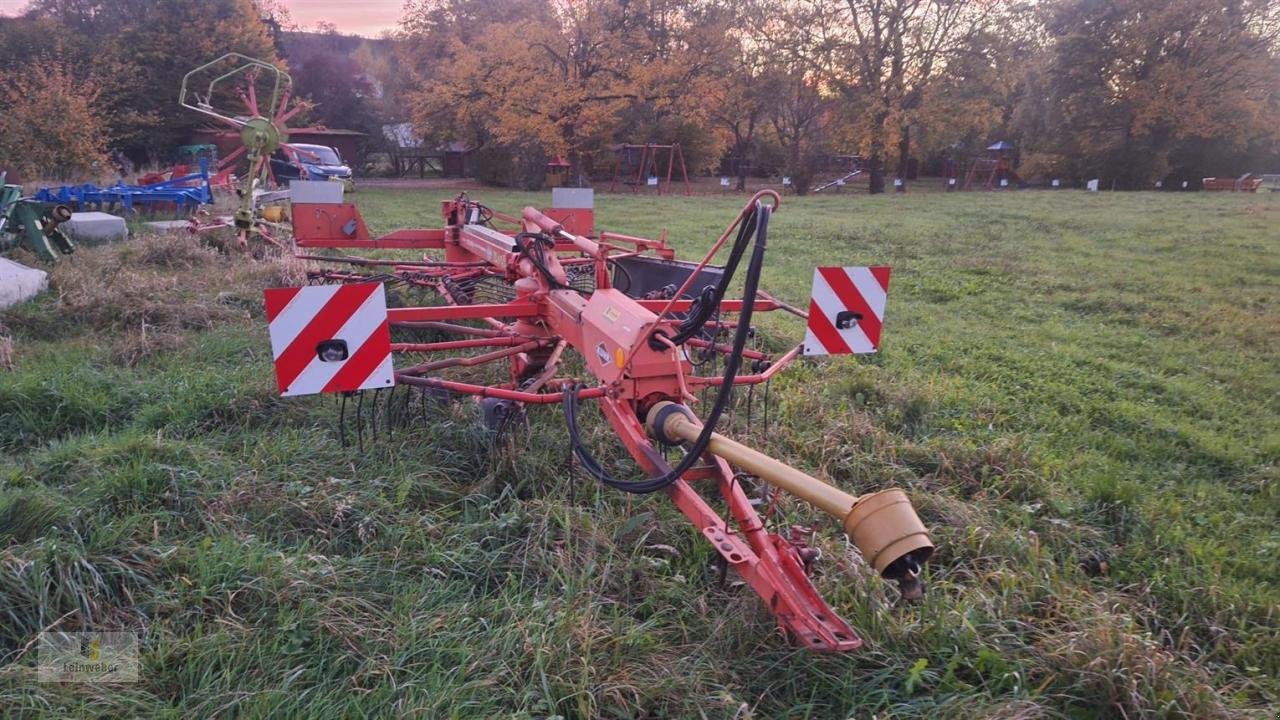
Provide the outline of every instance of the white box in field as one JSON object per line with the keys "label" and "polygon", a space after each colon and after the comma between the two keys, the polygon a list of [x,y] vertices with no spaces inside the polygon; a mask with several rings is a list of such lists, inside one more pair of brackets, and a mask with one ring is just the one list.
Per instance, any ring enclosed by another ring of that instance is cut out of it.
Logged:
{"label": "white box in field", "polygon": [[594,209],[594,190],[590,188],[552,188],[552,207],[556,209]]}
{"label": "white box in field", "polygon": [[93,245],[127,240],[130,235],[124,218],[107,213],[94,211],[74,212],[69,220],[62,225],[63,232],[78,244]]}
{"label": "white box in field", "polygon": [[293,203],[306,203],[339,204],[343,203],[344,188],[343,183],[330,181],[312,181],[292,180],[290,184],[290,198]]}

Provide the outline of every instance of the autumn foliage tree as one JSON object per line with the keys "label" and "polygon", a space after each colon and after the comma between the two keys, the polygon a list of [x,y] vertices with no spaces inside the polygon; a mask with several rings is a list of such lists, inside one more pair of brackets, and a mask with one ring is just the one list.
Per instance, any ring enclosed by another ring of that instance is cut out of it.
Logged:
{"label": "autumn foliage tree", "polygon": [[1042,8],[1044,28],[1052,39],[1031,68],[1026,95],[1017,112],[1018,126],[1030,149],[1058,156],[1061,164],[1077,175],[1106,176],[1119,187],[1144,188],[1170,170],[1172,159],[1189,146],[1211,144],[1222,150],[1250,146],[1274,150],[1280,137],[1280,65],[1275,54],[1280,35],[1280,4],[1266,0],[1176,0],[1164,3],[1124,0],[1101,4],[1088,0],[1059,0]]}
{"label": "autumn foliage tree", "polygon": [[[414,121],[422,135],[440,143],[460,139],[479,145],[493,143],[513,150],[517,163],[535,167],[551,156],[565,156],[577,172],[592,164],[610,142],[625,140],[624,114],[633,129],[642,124],[671,126],[673,117],[705,119],[706,108],[695,100],[717,62],[724,32],[715,10],[671,2],[640,6],[620,0],[551,3],[524,0],[518,17],[478,22],[469,32],[448,35],[445,50],[428,63],[413,101]],[[422,23],[424,35],[409,42],[427,42],[434,25]],[[660,140],[646,137],[630,139],[638,142]]]}
{"label": "autumn foliage tree", "polygon": [[253,0],[33,0],[22,17],[0,22],[0,65],[9,70],[32,61],[36,56],[55,59],[79,83],[90,83],[99,90],[96,101],[105,114],[113,144],[140,159],[153,158],[188,140],[191,129],[204,121],[176,105],[181,76],[194,67],[232,51],[271,61],[278,60],[262,8]]}
{"label": "autumn foliage tree", "polygon": [[106,152],[109,135],[107,118],[103,113],[101,90],[91,81],[78,79],[65,64],[57,61],[43,61],[12,69],[0,81],[0,168],[11,169],[26,179],[43,178],[60,180],[101,172],[106,168]]}

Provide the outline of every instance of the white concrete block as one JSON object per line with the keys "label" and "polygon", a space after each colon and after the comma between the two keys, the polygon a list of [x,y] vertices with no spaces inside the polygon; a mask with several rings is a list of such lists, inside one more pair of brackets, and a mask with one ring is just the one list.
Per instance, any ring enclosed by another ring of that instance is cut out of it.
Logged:
{"label": "white concrete block", "polygon": [[101,212],[74,212],[70,220],[60,226],[61,230],[76,243],[90,245],[121,241],[128,239],[128,230],[125,220],[121,217]]}
{"label": "white concrete block", "polygon": [[11,307],[32,298],[47,289],[48,284],[47,273],[41,270],[30,268],[4,258],[0,258],[0,309]]}
{"label": "white concrete block", "polygon": [[185,233],[189,232],[191,225],[189,221],[185,220],[167,220],[163,221],[153,221],[144,223],[144,227],[151,231],[161,234],[180,233]]}
{"label": "white concrete block", "polygon": [[334,181],[312,181],[292,180],[290,184],[290,196],[293,203],[310,203],[339,204],[343,203],[344,187],[343,183]]}

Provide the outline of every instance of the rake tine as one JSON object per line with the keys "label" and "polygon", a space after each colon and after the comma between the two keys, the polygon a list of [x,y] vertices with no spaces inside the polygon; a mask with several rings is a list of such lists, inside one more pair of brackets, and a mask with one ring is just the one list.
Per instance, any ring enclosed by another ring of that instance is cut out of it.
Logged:
{"label": "rake tine", "polygon": [[769,418],[770,396],[770,390],[771,380],[767,380],[764,384],[763,421],[762,423],[764,436],[767,440],[769,436]]}
{"label": "rake tine", "polygon": [[347,446],[347,442],[345,432],[345,413],[348,395],[347,393],[342,393],[340,399],[339,404],[338,427],[340,443],[344,450]]}
{"label": "rake tine", "polygon": [[401,396],[401,404],[395,416],[395,422],[404,427],[408,427],[407,419],[409,414],[413,394],[411,386],[407,386]]}
{"label": "rake tine", "polygon": [[397,388],[393,385],[389,390],[390,394],[384,415],[384,420],[386,424],[387,436],[389,441],[393,440],[393,422],[395,411],[394,405],[397,397]]}
{"label": "rake tine", "polygon": [[360,452],[363,452],[363,423],[361,419],[363,416],[364,392],[359,390],[358,394],[356,414],[357,421],[355,423],[357,431],[358,448]]}

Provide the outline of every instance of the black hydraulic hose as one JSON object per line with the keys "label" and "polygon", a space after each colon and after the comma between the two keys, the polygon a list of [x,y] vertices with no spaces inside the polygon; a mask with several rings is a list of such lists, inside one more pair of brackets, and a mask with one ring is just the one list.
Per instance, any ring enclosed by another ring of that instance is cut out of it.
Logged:
{"label": "black hydraulic hose", "polygon": [[[737,235],[720,279],[716,286],[707,286],[694,301],[687,316],[678,326],[676,334],[669,339],[676,345],[681,345],[702,331],[706,324],[719,308],[721,301],[727,293],[729,285],[752,236],[756,232],[759,212],[753,211],[748,217],[743,219],[739,226]],[[650,347],[659,351],[666,345],[657,338],[658,330],[649,340]]]}
{"label": "black hydraulic hose", "polygon": [[[545,255],[545,248],[549,245],[554,247],[554,241],[543,233],[521,232],[514,236],[513,240],[519,252],[530,260],[533,265],[544,278],[552,289],[562,289],[575,290],[572,286],[560,282],[552,273],[546,264]],[[528,242],[537,243],[536,251],[530,249]]]}
{"label": "black hydraulic hose", "polygon": [[750,320],[765,256],[768,220],[771,212],[771,206],[758,202],[752,214],[755,241],[745,280],[744,296],[745,300],[734,339],[732,353],[727,356],[724,376],[712,408],[697,439],[692,443],[682,461],[674,468],[670,468],[658,476],[636,482],[620,480],[612,476],[591,454],[582,441],[576,415],[580,386],[572,387],[564,393],[563,406],[572,449],[575,456],[587,472],[604,484],[627,492],[641,494],[654,492],[666,488],[677,480],[699,460],[706,450],[720,418],[731,399],[733,387],[742,359],[742,354],[750,333]]}

